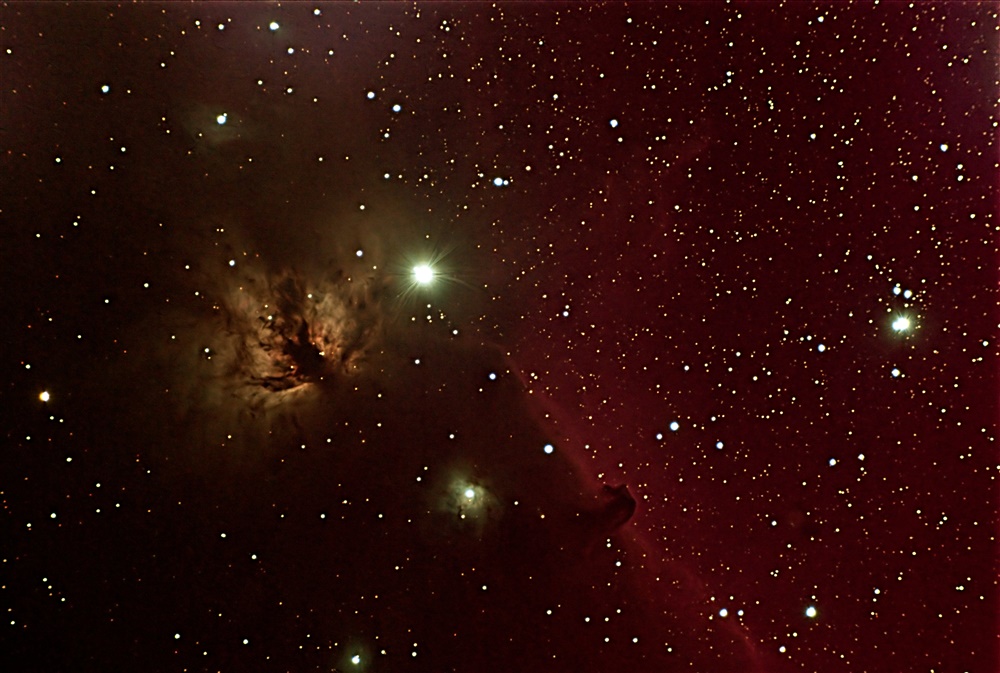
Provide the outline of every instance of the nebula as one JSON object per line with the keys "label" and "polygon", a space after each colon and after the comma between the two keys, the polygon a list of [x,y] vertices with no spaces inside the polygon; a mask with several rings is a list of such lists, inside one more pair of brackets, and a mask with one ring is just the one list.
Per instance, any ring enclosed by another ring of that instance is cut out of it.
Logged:
{"label": "nebula", "polygon": [[995,468],[995,247],[995,134],[996,10],[985,3],[906,6],[707,3],[225,3],[4,3],[4,25],[3,172],[3,448],[0,458],[4,532],[1,671],[16,673],[139,671],[571,673],[995,670],[996,498],[967,498],[992,491]]}
{"label": "nebula", "polygon": [[[628,523],[637,506],[626,484],[602,484],[587,473],[581,439],[558,418],[569,418],[530,390],[514,359],[502,348],[445,320],[416,320],[399,302],[409,279],[384,271],[391,263],[345,245],[291,261],[262,252],[223,260],[213,244],[199,252],[193,235],[182,238],[190,263],[168,282],[183,287],[185,300],[136,321],[131,343],[142,344],[111,378],[148,382],[129,401],[116,401],[114,434],[142,439],[143,461],[163,475],[164,498],[180,484],[204,516],[200,532],[185,541],[194,557],[150,543],[164,567],[158,580],[176,582],[175,604],[145,618],[211,625],[212,605],[233,605],[224,623],[203,633],[194,650],[217,651],[227,662],[251,662],[263,646],[281,667],[295,661],[337,670],[604,671],[612,660],[632,671],[700,670],[705,671],[753,670],[757,656],[745,633],[715,617],[699,580],[680,564],[660,560]],[[227,250],[251,249],[250,237],[232,226]],[[259,634],[252,649],[223,634],[242,630]],[[245,551],[234,558],[226,550],[238,545]]]}

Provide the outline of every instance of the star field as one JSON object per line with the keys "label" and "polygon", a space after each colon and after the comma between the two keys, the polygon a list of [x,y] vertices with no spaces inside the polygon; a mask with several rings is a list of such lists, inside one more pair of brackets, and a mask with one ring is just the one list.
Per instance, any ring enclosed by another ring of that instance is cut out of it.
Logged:
{"label": "star field", "polygon": [[995,3],[906,4],[726,3],[151,3],[10,3],[0,6],[4,320],[0,671],[469,671],[566,672],[997,671],[997,508],[998,16]]}

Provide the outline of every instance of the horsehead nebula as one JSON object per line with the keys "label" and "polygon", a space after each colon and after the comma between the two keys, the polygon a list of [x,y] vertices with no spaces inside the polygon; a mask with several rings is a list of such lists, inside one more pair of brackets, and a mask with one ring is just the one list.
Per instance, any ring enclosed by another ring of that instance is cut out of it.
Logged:
{"label": "horsehead nebula", "polygon": [[775,5],[760,3],[416,3],[4,3],[3,128],[8,129],[0,204],[4,235],[3,436],[0,477],[4,522],[2,671],[255,671],[543,673],[999,670],[994,647],[996,499],[967,496],[995,492],[995,295],[995,157],[981,149],[995,144],[996,9],[987,3]]}
{"label": "horsehead nebula", "polygon": [[[202,557],[195,568],[173,567],[180,578],[194,571],[200,604],[224,603],[235,580],[253,591],[227,628],[252,629],[274,653],[323,635],[317,659],[339,668],[438,670],[606,670],[576,643],[591,640],[599,653],[638,670],[673,670],[695,663],[703,670],[752,670],[757,654],[741,629],[713,617],[702,583],[682,564],[659,561],[629,523],[637,504],[626,483],[603,484],[588,472],[581,438],[569,415],[530,390],[529,382],[507,350],[452,321],[431,293],[406,272],[410,262],[386,258],[397,253],[371,230],[363,247],[353,226],[335,228],[329,244],[291,258],[254,250],[253,235],[229,228],[224,245],[197,246],[192,235],[183,245],[190,261],[174,278],[185,298],[135,324],[138,369],[118,376],[155,380],[152,397],[140,396],[127,405],[132,434],[143,438],[147,460],[188,487],[214,520],[231,522],[225,538],[205,542],[204,554],[238,539],[254,548],[252,563],[241,569]],[[237,648],[226,655],[239,662],[248,651]],[[472,638],[483,646],[472,651],[459,644]]]}
{"label": "horsehead nebula", "polygon": [[[125,226],[113,241],[139,263],[114,270],[125,278],[105,296],[103,306],[126,311],[95,322],[113,348],[109,357],[74,361],[76,415],[101,420],[73,437],[119,477],[96,477],[88,487],[96,498],[112,489],[127,501],[121,517],[94,531],[82,591],[105,585],[75,618],[109,624],[106,651],[134,652],[144,663],[183,669],[414,671],[584,671],[752,670],[757,650],[738,622],[717,619],[710,595],[691,567],[666,558],[631,525],[638,507],[632,483],[598,474],[575,415],[534,388],[535,373],[522,371],[512,330],[521,302],[507,298],[512,287],[494,229],[504,210],[492,201],[517,180],[472,170],[473,184],[426,169],[410,185],[407,163],[441,148],[374,148],[366,134],[409,114],[406,105],[391,102],[382,121],[366,109],[379,95],[370,91],[313,115],[263,93],[270,79],[218,86],[234,73],[213,68],[201,79],[166,70],[186,96],[163,100],[162,136],[148,139],[148,151],[165,163],[155,172],[140,174],[104,220]],[[254,33],[248,50],[271,49]],[[109,665],[118,657],[102,653],[93,659]]]}
{"label": "horsehead nebula", "polygon": [[[520,302],[503,297],[510,283],[492,230],[503,211],[490,204],[496,192],[515,188],[511,179],[484,173],[470,189],[428,168],[416,184],[448,184],[448,189],[423,193],[407,182],[408,169],[386,169],[440,149],[373,149],[363,133],[330,134],[330,127],[367,129],[377,122],[366,109],[377,93],[306,116],[285,101],[254,93],[221,95],[211,78],[231,76],[223,69],[187,81],[185,100],[168,102],[162,139],[170,148],[161,171],[137,179],[135,222],[149,229],[120,236],[120,245],[136,245],[142,282],[125,281],[108,296],[106,305],[131,307],[127,318],[101,323],[117,353],[95,367],[79,361],[78,413],[102,421],[80,435],[105,458],[136,469],[115,486],[134,499],[134,515],[95,535],[117,553],[94,555],[89,573],[112,587],[84,612],[144,625],[143,634],[110,628],[110,642],[132,642],[141,659],[186,668],[493,671],[750,670],[758,654],[740,624],[715,617],[710,595],[691,567],[664,558],[631,524],[638,507],[632,484],[600,476],[589,462],[588,437],[573,415],[533,387],[533,373],[522,371],[511,330]],[[409,108],[391,102],[386,114],[404,119]],[[134,574],[137,591],[112,579]],[[143,517],[161,515],[165,524],[150,528]]]}

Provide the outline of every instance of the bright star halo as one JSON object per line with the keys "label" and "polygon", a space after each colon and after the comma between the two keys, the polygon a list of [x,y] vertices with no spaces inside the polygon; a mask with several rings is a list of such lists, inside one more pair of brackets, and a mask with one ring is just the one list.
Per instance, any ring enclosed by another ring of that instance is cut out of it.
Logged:
{"label": "bright star halo", "polygon": [[433,496],[434,502],[433,508],[438,512],[438,531],[448,536],[458,535],[458,539],[481,539],[489,530],[494,530],[502,516],[502,503],[500,498],[490,485],[462,470],[440,475],[442,479]]}
{"label": "bright star halo", "polygon": [[455,252],[458,245],[444,246],[424,243],[415,245],[413,251],[394,254],[395,260],[389,263],[387,277],[396,293],[393,304],[395,314],[403,319],[410,318],[423,322],[433,315],[435,320],[446,320],[444,310],[449,310],[448,320],[453,320],[450,311],[459,310],[467,304],[468,296],[464,290],[481,293],[486,285],[475,285],[469,282],[477,273],[468,267],[460,265]]}
{"label": "bright star halo", "polygon": [[435,278],[436,274],[433,268],[428,263],[422,263],[414,266],[413,271],[413,280],[419,285],[425,286],[430,284]]}

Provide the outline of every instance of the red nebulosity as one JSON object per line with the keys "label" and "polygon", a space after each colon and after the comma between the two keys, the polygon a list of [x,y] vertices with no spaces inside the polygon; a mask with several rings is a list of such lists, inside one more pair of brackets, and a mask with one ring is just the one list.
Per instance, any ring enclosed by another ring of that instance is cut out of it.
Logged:
{"label": "red nebulosity", "polygon": [[0,671],[438,671],[456,673],[996,671],[997,363],[996,8],[987,3],[415,3],[8,3],[1,6],[4,152],[0,156],[4,312],[0,492],[5,520]]}

